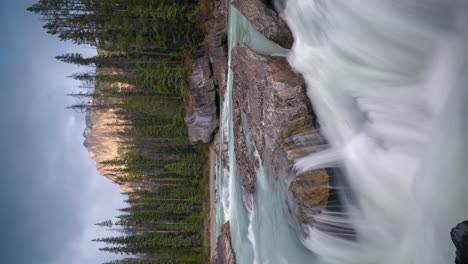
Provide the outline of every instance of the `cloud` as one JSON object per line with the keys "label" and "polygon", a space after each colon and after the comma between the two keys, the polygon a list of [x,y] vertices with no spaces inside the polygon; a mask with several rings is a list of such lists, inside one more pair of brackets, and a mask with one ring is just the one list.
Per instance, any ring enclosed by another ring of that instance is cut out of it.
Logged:
{"label": "cloud", "polygon": [[[38,19],[24,10],[32,1],[2,1],[1,32],[3,37],[0,49],[1,62],[0,71],[3,86],[0,98],[1,146],[0,163],[2,170],[2,179],[0,183],[0,200],[2,204],[2,216],[0,220],[0,257],[3,263],[27,264],[76,263],[97,263],[114,258],[98,251],[98,245],[89,240],[101,236],[105,231],[94,226],[94,223],[111,218],[117,213],[114,209],[121,207],[123,198],[117,186],[98,174],[83,145],[84,116],[63,108],[72,103],[71,98],[66,96],[77,83],[65,76],[80,70],[76,67],[58,62],[53,57],[59,54],[76,51],[76,47],[68,43],[59,42],[56,38],[47,35],[40,27]],[[85,53],[96,52],[89,49],[82,49]]]}

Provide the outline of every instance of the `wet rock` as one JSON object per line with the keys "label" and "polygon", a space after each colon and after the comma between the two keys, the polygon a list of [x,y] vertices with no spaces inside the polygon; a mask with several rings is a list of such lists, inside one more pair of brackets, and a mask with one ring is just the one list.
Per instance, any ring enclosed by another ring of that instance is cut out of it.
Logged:
{"label": "wet rock", "polygon": [[[282,148],[286,139],[291,136],[306,131],[313,130],[313,114],[308,100],[305,94],[305,85],[301,76],[293,72],[284,58],[265,56],[256,53],[243,44],[235,47],[232,51],[232,67],[234,75],[234,89],[233,96],[235,111],[239,108],[243,111],[248,122],[254,143],[257,148],[262,159],[271,165],[274,176],[285,175],[284,166],[280,163],[281,159],[287,160],[286,153]],[[240,123],[236,122],[235,127],[239,127]]]}
{"label": "wet rock", "polygon": [[[294,174],[292,167],[297,160],[325,147],[323,139],[318,132],[319,127],[315,120],[315,116],[305,92],[305,85],[302,76],[294,72],[285,59],[257,54],[245,45],[243,44],[235,47],[232,51],[232,68],[234,75],[234,91],[233,95],[234,115],[234,130],[237,161],[244,190],[249,193],[254,193],[256,180],[255,169],[258,165],[256,159],[252,158],[252,150],[249,150],[249,144],[245,142],[245,131],[241,121],[245,119],[250,129],[253,143],[256,147],[262,160],[269,165],[275,177],[287,177]],[[298,218],[305,223],[314,224],[311,215],[320,213],[328,201],[329,193],[328,183],[329,176],[326,170],[318,170],[304,173],[296,176],[289,188],[296,205]]]}
{"label": "wet rock", "polygon": [[[223,145],[220,146],[220,132],[222,131],[218,131],[214,137],[214,139],[212,143],[212,146],[215,152],[217,157],[221,157],[221,166],[226,169],[229,170],[228,148],[228,144],[227,140],[223,140]],[[224,137],[226,138],[227,135],[225,133]]]}
{"label": "wet rock", "polygon": [[216,251],[214,255],[214,259],[211,263],[220,264],[235,264],[236,262],[236,256],[234,251],[233,251],[231,239],[230,226],[230,222],[228,221],[223,225],[220,236],[218,238],[217,242]]}
{"label": "wet rock", "polygon": [[227,15],[228,5],[228,1],[222,0],[212,0],[207,2],[211,11],[209,16],[206,19],[204,23],[205,33],[205,50],[209,58],[213,74],[214,83],[221,101],[225,100],[224,99],[225,90],[227,86],[228,60],[227,53],[227,30],[228,20]]}
{"label": "wet rock", "polygon": [[283,19],[278,15],[274,9],[263,0],[236,0],[231,4],[235,7],[244,15],[255,28],[267,38],[272,41],[285,48],[291,48],[294,40],[291,31]]}
{"label": "wet rock", "polygon": [[[325,207],[330,197],[330,191],[329,186],[330,176],[328,171],[324,169],[307,171],[296,176],[289,186],[289,191],[293,194],[292,197],[296,205],[296,215],[298,216],[302,223],[311,224],[315,222],[313,216],[319,214]],[[296,134],[286,139],[283,145],[287,155],[287,159],[295,163],[298,160],[318,151],[322,150],[326,147],[324,139],[317,129]]]}
{"label": "wet rock", "polygon": [[186,108],[185,121],[188,129],[189,139],[194,142],[199,141],[206,143],[210,142],[212,140],[213,134],[218,125],[216,101],[216,93],[212,77],[209,61],[207,56],[202,55],[194,60],[192,64],[192,71],[189,77],[189,92],[185,99],[185,110]]}
{"label": "wet rock", "polygon": [[219,131],[214,135],[213,140],[211,144],[212,147],[215,152],[216,156],[219,156],[220,154],[220,138]]}
{"label": "wet rock", "polygon": [[244,129],[247,129],[245,123],[247,122],[243,122],[243,116],[244,114],[239,106],[239,102],[235,99],[234,103],[233,116],[235,141],[234,141],[236,153],[236,162],[238,170],[241,176],[241,183],[246,193],[253,194],[256,188],[256,169],[259,164],[258,159],[254,155],[253,151],[253,147],[246,140],[246,135]]}
{"label": "wet rock", "polygon": [[457,250],[456,253],[456,258],[455,263],[458,264],[468,264],[468,221],[464,221],[451,230],[451,236],[452,240],[455,245]]}
{"label": "wet rock", "polygon": [[329,197],[329,189],[328,185],[329,181],[329,176],[326,170],[315,170],[313,171],[309,171],[297,176],[291,183],[289,187],[289,190],[292,194],[293,199],[296,205],[296,215],[303,224],[308,224],[310,225],[315,224],[314,216],[320,214],[324,209]]}

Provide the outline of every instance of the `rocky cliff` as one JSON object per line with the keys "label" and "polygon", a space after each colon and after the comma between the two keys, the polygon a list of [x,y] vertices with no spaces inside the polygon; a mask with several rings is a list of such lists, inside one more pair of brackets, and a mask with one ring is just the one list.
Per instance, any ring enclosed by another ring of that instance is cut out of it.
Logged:
{"label": "rocky cliff", "polygon": [[211,263],[220,264],[235,264],[236,262],[236,256],[234,251],[233,250],[231,242],[230,223],[228,220],[222,227],[221,233],[219,237],[218,237],[215,254],[214,253],[214,258],[211,262]]}
{"label": "rocky cliff", "polygon": [[210,1],[205,1],[206,16],[203,25],[205,35],[205,39],[201,46],[199,53],[191,63],[192,71],[188,79],[189,87],[185,102],[186,113],[185,120],[188,129],[190,140],[194,142],[199,141],[206,143],[211,142],[218,126],[218,108],[219,102],[218,97],[223,102],[227,81],[228,66],[227,53],[227,24],[228,2],[223,0],[214,0]]}
{"label": "rocky cliff", "polygon": [[210,63],[208,57],[203,53],[193,60],[192,65],[192,71],[188,78],[188,82],[189,84],[187,96],[185,96],[185,107],[186,111],[185,116],[185,122],[188,129],[189,139],[193,142],[202,141],[203,143],[207,143],[211,142],[215,130],[218,126],[217,110],[216,93]]}
{"label": "rocky cliff", "polygon": [[212,0],[207,2],[209,6],[208,8],[210,11],[204,22],[205,40],[204,46],[206,54],[208,55],[213,75],[213,80],[218,94],[222,102],[224,100],[224,96],[227,85],[228,62],[227,37],[228,13],[228,1],[222,0]]}
{"label": "rocky cliff", "polygon": [[234,75],[234,125],[236,156],[244,190],[249,193],[255,192],[255,168],[258,167],[258,162],[253,156],[251,148],[245,140],[245,120],[250,130],[253,141],[263,161],[269,164],[275,177],[295,177],[289,188],[297,205],[297,215],[302,221],[311,225],[314,221],[312,215],[318,214],[326,206],[329,195],[329,174],[324,170],[310,171],[296,176],[292,168],[296,160],[323,148],[324,142],[318,131],[319,127],[315,120],[315,116],[306,94],[304,81],[300,75],[295,73],[284,58],[265,56],[254,52],[244,44],[235,47],[232,51],[232,68]]}

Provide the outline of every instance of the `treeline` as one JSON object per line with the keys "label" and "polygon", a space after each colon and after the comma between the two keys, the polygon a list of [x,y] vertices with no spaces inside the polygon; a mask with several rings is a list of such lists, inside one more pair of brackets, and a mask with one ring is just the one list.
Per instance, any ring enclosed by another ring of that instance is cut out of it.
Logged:
{"label": "treeline", "polygon": [[45,23],[44,27],[49,34],[58,36],[60,40],[70,41],[76,44],[85,44],[97,47],[103,42],[112,43],[107,49],[129,52],[138,51],[163,51],[167,49],[179,49],[190,45],[197,33],[193,26],[197,21],[197,0],[41,0],[36,4],[32,5],[28,10],[40,15]]}
{"label": "treeline", "polygon": [[124,213],[117,217],[116,221],[109,220],[98,224],[122,232],[121,236],[101,238],[93,241],[107,243],[108,246],[100,249],[106,251],[121,254],[138,255],[143,257],[113,261],[105,264],[119,263],[206,263],[206,256],[202,246],[203,236],[202,232],[203,220],[200,214],[201,208],[200,188],[188,185],[180,185],[176,187],[172,186],[161,187],[154,190],[145,189],[133,192],[129,196],[129,207],[120,210]]}
{"label": "treeline", "polygon": [[86,57],[78,53],[63,54],[55,57],[61,61],[87,67],[88,71],[72,74],[72,78],[81,81],[81,91],[69,95],[80,100],[67,108],[82,111],[113,111],[118,118],[116,122],[108,125],[115,127],[113,136],[119,138],[122,144],[119,157],[103,162],[113,173],[117,182],[131,187],[134,191],[128,193],[128,207],[119,210],[123,212],[115,221],[109,220],[98,225],[120,231],[121,236],[100,238],[94,241],[107,244],[100,250],[128,255],[128,259],[112,261],[106,264],[187,263],[205,263],[208,255],[203,245],[203,194],[202,173],[206,156],[203,149],[189,141],[184,121],[183,99],[187,83],[186,76],[190,70],[186,62],[188,57],[199,48],[198,43],[202,40],[198,22],[200,14],[197,0],[41,0],[27,9],[41,16],[48,33],[57,36],[60,40],[95,47],[98,51],[96,56]]}

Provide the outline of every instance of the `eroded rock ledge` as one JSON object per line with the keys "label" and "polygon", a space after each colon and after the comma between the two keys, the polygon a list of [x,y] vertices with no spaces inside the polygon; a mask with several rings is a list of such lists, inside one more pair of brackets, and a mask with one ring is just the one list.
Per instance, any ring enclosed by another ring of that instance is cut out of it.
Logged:
{"label": "eroded rock ledge", "polygon": [[236,262],[236,256],[234,251],[233,251],[231,239],[230,226],[230,222],[228,221],[223,225],[220,236],[218,238],[215,255],[214,256],[214,260],[212,260],[212,263],[217,264],[235,264]]}
{"label": "eroded rock ledge", "polygon": [[206,1],[209,13],[204,21],[205,40],[201,45],[200,55],[192,61],[192,72],[189,78],[189,92],[186,101],[186,115],[185,120],[188,128],[190,140],[194,142],[199,141],[206,143],[212,141],[214,134],[218,125],[218,96],[223,102],[227,81],[228,66],[227,57],[227,14],[228,2],[223,0]]}
{"label": "eroded rock ledge", "polygon": [[227,86],[228,60],[227,41],[228,11],[228,1],[224,0],[212,0],[207,2],[211,4],[210,8],[211,10],[210,16],[206,19],[204,24],[205,34],[205,45],[204,47],[207,55],[208,55],[213,73],[213,77],[214,83],[221,101],[225,100],[224,99],[225,90]]}
{"label": "eroded rock ledge", "polygon": [[231,4],[235,7],[242,13],[257,30],[270,40],[287,49],[291,48],[294,40],[291,31],[283,19],[263,0],[236,0]]}
{"label": "eroded rock ledge", "polygon": [[[268,163],[275,177],[286,176],[295,176],[292,167],[296,160],[322,148],[324,142],[318,131],[319,126],[315,121],[315,116],[305,92],[305,85],[302,76],[292,71],[290,66],[284,58],[260,55],[251,50],[247,45],[242,44],[235,47],[232,51],[232,68],[234,75],[234,127],[236,154],[237,162],[244,190],[249,193],[254,193],[256,180],[255,169],[258,165],[256,159],[252,157],[252,151],[245,140],[245,132],[242,123],[242,116],[244,116],[249,126],[253,141],[263,161]],[[297,205],[297,214],[300,220],[311,225],[314,221],[310,215],[319,213],[327,203],[329,195],[329,174],[324,170],[317,170],[298,175],[291,184],[289,188]]]}
{"label": "eroded rock ledge", "polygon": [[185,99],[185,110],[186,108],[185,121],[188,130],[189,138],[192,142],[201,141],[205,143],[211,142],[215,130],[218,126],[216,95],[215,87],[213,82],[211,69],[210,68],[210,63],[206,55],[202,54],[192,62],[192,71],[188,79],[189,85],[189,91]]}

